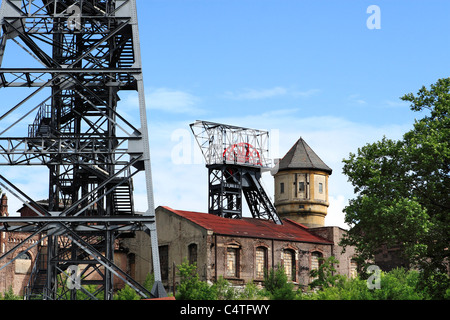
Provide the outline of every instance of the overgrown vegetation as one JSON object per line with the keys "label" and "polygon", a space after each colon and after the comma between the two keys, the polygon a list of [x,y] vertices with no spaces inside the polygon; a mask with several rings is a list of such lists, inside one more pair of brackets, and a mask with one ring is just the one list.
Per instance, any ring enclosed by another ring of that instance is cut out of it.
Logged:
{"label": "overgrown vegetation", "polygon": [[262,287],[252,282],[247,283],[244,288],[232,286],[230,282],[220,277],[216,283],[209,284],[200,280],[197,271],[196,265],[185,262],[178,266],[180,279],[180,283],[177,289],[176,298],[180,300],[255,300],[259,299],[276,300],[417,300],[450,299],[450,280],[447,274],[441,273],[434,279],[427,278],[426,286],[421,279],[422,274],[415,270],[406,270],[402,268],[395,269],[389,272],[380,272],[380,289],[369,289],[366,274],[353,279],[345,276],[336,274],[333,265],[337,260],[333,257],[323,260],[318,270],[312,270],[310,275],[314,280],[310,283],[295,290],[293,283],[288,280],[283,267],[278,267],[267,271]]}
{"label": "overgrown vegetation", "polygon": [[0,295],[0,300],[23,300],[23,298],[22,297],[15,294],[14,293],[11,285],[8,290],[2,294],[1,292]]}
{"label": "overgrown vegetation", "polygon": [[413,128],[404,134],[402,139],[395,141],[385,137],[380,141],[363,146],[344,160],[343,172],[354,186],[355,198],[350,200],[349,205],[344,209],[346,223],[352,226],[340,244],[355,246],[362,260],[371,260],[382,246],[394,247],[401,246],[402,259],[412,267],[422,270],[423,290],[429,290],[427,282],[433,282],[447,271],[450,255],[449,245],[450,233],[450,77],[439,80],[428,89],[424,86],[416,94],[410,93],[405,95],[400,99],[411,103],[410,110],[422,113],[422,118],[415,121]]}
{"label": "overgrown vegetation", "polygon": [[[186,261],[178,266],[180,282],[177,288],[176,299],[181,300],[314,300],[415,300],[450,299],[450,280],[448,275],[444,273],[436,273],[433,278],[427,277],[424,283],[422,274],[415,270],[406,270],[402,268],[395,269],[389,272],[380,272],[380,289],[368,289],[368,275],[363,273],[362,275],[352,279],[335,273],[333,265],[337,261],[333,256],[322,261],[318,270],[313,270],[309,273],[314,280],[310,283],[301,285],[297,288],[288,279],[282,266],[267,271],[262,286],[251,281],[242,287],[234,286],[221,276],[216,283],[211,284],[200,280],[195,264],[190,264]],[[132,287],[126,286],[114,295],[114,300],[139,300],[142,298]],[[14,294],[11,286],[4,294],[0,293],[0,300],[23,300],[23,297]],[[149,274],[144,284],[147,290],[151,290],[154,282],[153,275]],[[77,290],[77,299],[82,300],[88,298],[84,290]],[[96,295],[96,286],[83,286],[86,292]],[[103,298],[97,295],[98,300]]]}

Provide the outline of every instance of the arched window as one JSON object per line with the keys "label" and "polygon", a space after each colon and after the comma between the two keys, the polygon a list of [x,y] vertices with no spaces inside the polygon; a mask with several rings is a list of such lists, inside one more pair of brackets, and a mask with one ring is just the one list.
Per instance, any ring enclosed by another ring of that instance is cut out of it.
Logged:
{"label": "arched window", "polygon": [[[322,259],[320,258],[323,258],[323,254],[321,252],[315,251],[311,253],[311,265],[310,270],[318,270],[320,265],[322,264]],[[316,278],[312,278],[313,280],[317,278],[316,276]]]}
{"label": "arched window", "polygon": [[352,278],[356,278],[358,274],[357,272],[358,264],[356,260],[355,259],[351,259],[350,262],[350,277]]}
{"label": "arched window", "polygon": [[264,279],[264,274],[267,269],[268,269],[267,248],[262,246],[256,248],[255,257],[255,275],[256,279]]}
{"label": "arched window", "polygon": [[24,252],[19,253],[17,259],[22,260],[31,260],[31,257],[29,253],[24,251]]}
{"label": "arched window", "polygon": [[232,278],[239,278],[239,269],[240,253],[240,249],[239,245],[230,245],[227,247],[226,256],[226,276]]}
{"label": "arched window", "polygon": [[189,264],[192,264],[197,263],[197,244],[193,243],[188,246],[188,256]]}
{"label": "arched window", "polygon": [[288,279],[292,281],[296,281],[296,266],[295,251],[291,249],[284,249],[283,252],[283,266]]}
{"label": "arched window", "polygon": [[17,256],[17,258],[15,261],[15,273],[18,274],[28,274],[31,272],[32,264],[31,266],[32,260],[31,256],[28,252],[22,251],[24,252],[20,252]]}

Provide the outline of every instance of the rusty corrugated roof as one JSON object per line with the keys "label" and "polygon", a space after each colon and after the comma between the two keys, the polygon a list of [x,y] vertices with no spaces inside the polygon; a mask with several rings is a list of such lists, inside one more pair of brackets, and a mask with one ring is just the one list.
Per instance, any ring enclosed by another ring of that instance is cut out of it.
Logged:
{"label": "rusty corrugated roof", "polygon": [[188,220],[205,229],[210,230],[217,234],[222,235],[259,238],[290,241],[329,244],[333,243],[310,232],[307,227],[288,219],[283,220],[283,225],[278,225],[271,221],[251,218],[233,219],[225,218],[211,214],[198,212],[176,210],[163,205],[163,208],[175,214]]}

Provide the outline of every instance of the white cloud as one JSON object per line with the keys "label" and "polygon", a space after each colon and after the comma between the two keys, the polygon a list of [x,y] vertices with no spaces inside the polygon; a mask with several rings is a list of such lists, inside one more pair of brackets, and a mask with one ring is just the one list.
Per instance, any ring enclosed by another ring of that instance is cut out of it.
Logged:
{"label": "white cloud", "polygon": [[329,196],[329,201],[330,205],[328,209],[328,213],[325,219],[325,225],[330,226],[336,226],[340,227],[344,229],[348,229],[349,228],[345,221],[345,215],[343,210],[348,204],[348,200],[342,195],[335,196]]}
{"label": "white cloud", "polygon": [[282,96],[286,94],[287,90],[282,87],[276,87],[268,89],[247,89],[240,92],[233,92],[229,91],[224,94],[228,98],[236,100],[251,100],[264,99],[278,96]]}
{"label": "white cloud", "polygon": [[383,103],[385,106],[395,108],[408,108],[408,107],[410,103],[401,100],[395,101],[389,100],[385,100]]}
{"label": "white cloud", "polygon": [[[188,92],[180,90],[161,87],[163,88],[146,88],[145,95],[146,105],[148,109],[164,111],[164,112],[180,114],[191,114],[191,115],[203,113],[203,110],[197,105],[200,103],[201,99],[194,95]],[[138,95],[134,93],[125,98],[125,104],[132,107],[139,107],[139,102]]]}
{"label": "white cloud", "polygon": [[176,113],[181,113],[194,114],[200,112],[200,109],[196,106],[200,99],[197,97],[187,92],[165,88],[150,89],[146,94],[146,99],[149,109],[155,109],[162,110],[167,112]]}
{"label": "white cloud", "polygon": [[[33,200],[37,201],[49,198],[48,197],[48,169],[43,166],[35,167],[37,166],[18,166],[16,167],[2,167],[0,171],[3,176],[22,192]],[[21,195],[11,187],[4,183],[4,187],[2,187],[2,193],[6,193],[8,198],[8,211],[11,216],[18,216],[17,210],[23,206],[22,200],[27,201],[27,199]],[[16,193],[20,198],[16,197],[12,192]]]}
{"label": "white cloud", "polygon": [[348,98],[349,101],[354,104],[361,105],[365,105],[368,103],[365,100],[361,99],[359,94],[351,94]]}

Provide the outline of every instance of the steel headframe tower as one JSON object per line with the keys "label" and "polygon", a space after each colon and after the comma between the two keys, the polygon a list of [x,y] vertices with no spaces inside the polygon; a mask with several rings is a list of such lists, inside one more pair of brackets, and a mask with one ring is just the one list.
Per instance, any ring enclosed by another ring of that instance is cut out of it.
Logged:
{"label": "steel headframe tower", "polygon": [[[30,217],[6,217],[0,219],[0,231],[15,232],[29,232],[30,236],[2,256],[0,260],[10,258],[9,263],[17,259],[18,248],[26,247],[25,253],[37,245],[40,249],[26,292],[28,299],[37,294],[45,299],[76,299],[79,290],[92,299],[102,295],[109,301],[113,296],[113,278],[119,278],[144,297],[162,297],[166,295],[162,285],[158,251],[148,135],[136,7],[136,0],[2,0],[0,14],[1,34],[0,41],[0,65],[5,63],[7,43],[26,53],[38,67],[22,67],[29,60],[8,62],[8,68],[0,68],[0,86],[4,94],[12,87],[27,87],[32,93],[10,108],[1,107],[0,121],[5,120],[0,133],[0,165],[13,166],[46,166],[49,170],[48,206],[37,203],[0,174],[0,184],[3,189],[18,198],[36,214]],[[150,234],[155,285],[150,292],[137,282],[114,262],[115,245],[119,239],[131,235],[139,229]],[[118,107],[119,92],[123,90],[137,91],[139,99],[140,127],[135,127],[121,113]],[[132,177],[141,172],[145,175],[148,210],[143,214],[134,213]],[[30,124],[27,136],[5,137],[5,133],[17,129],[27,116],[35,116],[34,122]],[[46,97],[35,105],[30,101],[44,93]],[[83,285],[96,285],[96,292],[88,292]],[[39,242],[27,241],[40,234]],[[15,63],[21,67],[9,67]]]}
{"label": "steel headframe tower", "polygon": [[261,183],[262,170],[268,170],[270,165],[268,154],[268,132],[258,130],[198,120],[190,126],[192,131],[198,143],[205,158],[209,180],[209,203],[208,207],[209,213],[228,218],[242,218],[242,193],[244,195],[252,215],[255,218],[271,220],[278,224],[282,224],[274,206],[265,191]]}

